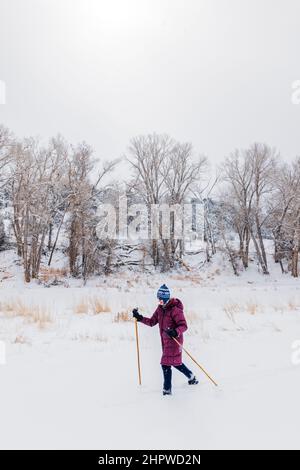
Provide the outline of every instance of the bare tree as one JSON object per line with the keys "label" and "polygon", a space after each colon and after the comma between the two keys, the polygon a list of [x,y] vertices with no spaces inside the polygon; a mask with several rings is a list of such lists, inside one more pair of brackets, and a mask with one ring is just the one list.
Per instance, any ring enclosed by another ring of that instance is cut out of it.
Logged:
{"label": "bare tree", "polygon": [[98,241],[96,235],[96,227],[97,221],[95,216],[97,208],[97,200],[101,191],[100,186],[104,177],[112,171],[118,162],[118,160],[104,163],[103,167],[98,174],[94,183],[92,181],[92,175],[96,161],[92,159],[93,150],[84,142],[73,148],[72,154],[68,162],[68,184],[69,188],[68,203],[68,213],[69,219],[68,223],[69,243],[68,251],[70,271],[73,276],[77,276],[82,275],[86,281],[88,275],[93,272],[95,265],[95,256],[98,246]]}
{"label": "bare tree", "polygon": [[269,215],[267,208],[267,201],[275,188],[275,178],[278,155],[275,150],[264,144],[256,144],[252,145],[249,149],[242,151],[237,150],[230,157],[226,159],[223,169],[224,180],[229,184],[229,193],[232,200],[231,208],[235,214],[233,221],[240,240],[240,253],[245,269],[248,265],[249,247],[250,238],[252,239],[260,265],[264,274],[268,274],[268,264],[263,235],[263,230],[267,223]]}
{"label": "bare tree", "polygon": [[[167,201],[172,205],[176,204],[183,205],[186,201],[188,194],[192,192],[193,187],[197,184],[199,188],[199,182],[204,173],[207,169],[207,159],[205,156],[201,156],[194,161],[193,160],[193,148],[191,143],[182,143],[176,142],[171,151],[168,159],[163,164],[163,175],[167,191]],[[170,238],[171,244],[171,259],[173,264],[177,249],[179,246],[179,259],[181,260],[184,254],[185,248],[184,241],[184,237],[175,241],[174,234],[174,217],[172,217]],[[182,227],[182,233],[184,233],[184,224]],[[184,223],[184,219],[182,219],[183,225]]]}
{"label": "bare tree", "polygon": [[[139,195],[141,199],[147,206],[149,214],[151,213],[151,205],[163,203],[167,194],[167,190],[165,178],[165,174],[170,166],[170,156],[175,143],[169,136],[165,135],[150,134],[146,136],[139,136],[132,139],[130,144],[128,160],[134,170],[134,178],[131,184]],[[151,243],[151,252],[153,263],[156,268],[159,264],[160,260],[159,241],[154,237]],[[149,218],[149,226],[151,222]]]}
{"label": "bare tree", "polygon": [[[183,205],[192,186],[199,178],[206,165],[206,157],[201,157],[194,162],[192,145],[188,143],[180,143],[165,135],[150,134],[152,135],[135,137],[131,142],[128,159],[134,170],[134,177],[131,185],[147,206],[150,214],[152,204],[159,206],[167,204],[171,207]],[[161,223],[159,223],[159,237],[151,240],[151,254],[155,268],[160,264],[163,270],[167,270],[173,267],[176,260],[181,262],[184,252],[184,238],[175,239],[175,216],[174,211],[170,214],[170,235],[166,237]],[[152,222],[149,218],[149,227]],[[184,225],[181,232],[184,233]]]}
{"label": "bare tree", "polygon": [[276,191],[271,201],[269,210],[271,215],[269,224],[273,234],[275,251],[274,256],[275,262],[280,264],[282,272],[286,272],[283,263],[285,259],[288,263],[288,267],[294,277],[298,277],[299,239],[300,186],[300,158],[298,158],[291,164],[284,164],[278,169],[276,183]]}
{"label": "bare tree", "polygon": [[[220,178],[220,174],[216,174],[213,180],[209,179],[203,184],[201,180],[192,185],[193,202],[197,207],[200,203],[202,207],[202,212],[201,217],[203,222],[202,233],[203,238],[206,243],[206,261],[210,262],[213,256],[216,254],[217,248],[216,244],[219,221],[215,220],[220,217],[215,207],[211,196]],[[206,166],[206,162],[204,162],[205,168]]]}
{"label": "bare tree", "polygon": [[228,158],[227,158],[223,166],[223,173],[224,179],[228,184],[228,188],[225,200],[226,205],[231,214],[232,225],[234,227],[239,238],[240,256],[243,262],[244,267],[248,268],[249,256],[250,228],[253,199],[254,195],[252,186],[253,182],[253,168],[249,161],[246,157],[244,152],[237,150]]}
{"label": "bare tree", "polygon": [[54,147],[54,142],[46,148],[40,146],[36,139],[30,138],[16,144],[13,152],[12,159],[10,185],[13,210],[13,217],[12,224],[17,244],[17,252],[23,259],[25,278],[26,282],[38,277],[46,237],[49,225],[53,220],[55,209],[55,201],[59,192],[59,186],[64,177],[65,171],[65,163],[60,152]]}
{"label": "bare tree", "polygon": [[249,160],[253,170],[253,191],[254,195],[253,202],[253,213],[255,232],[252,223],[249,227],[252,239],[264,274],[269,274],[267,257],[263,237],[263,229],[270,214],[266,209],[266,199],[275,191],[275,183],[276,167],[279,155],[276,150],[271,148],[265,144],[259,144],[255,143],[247,152],[247,157]]}

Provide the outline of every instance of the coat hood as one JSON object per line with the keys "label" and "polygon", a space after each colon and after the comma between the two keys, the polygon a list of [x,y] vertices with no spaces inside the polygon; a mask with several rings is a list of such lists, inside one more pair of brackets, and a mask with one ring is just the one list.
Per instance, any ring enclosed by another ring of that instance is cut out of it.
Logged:
{"label": "coat hood", "polygon": [[181,310],[183,310],[183,306],[182,301],[176,298],[171,298],[165,307],[165,309],[173,308],[176,307],[180,309]]}

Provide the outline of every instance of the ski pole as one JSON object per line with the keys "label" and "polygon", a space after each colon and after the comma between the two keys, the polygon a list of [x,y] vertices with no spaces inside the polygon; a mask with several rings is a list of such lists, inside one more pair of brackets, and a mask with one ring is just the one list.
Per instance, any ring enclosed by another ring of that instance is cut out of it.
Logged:
{"label": "ski pole", "polygon": [[196,364],[204,373],[215,386],[218,387],[218,385],[205,370],[196,360],[183,346],[184,345],[181,345],[177,339],[173,337],[173,338],[175,341],[184,351]]}
{"label": "ski pole", "polygon": [[136,341],[137,353],[138,371],[139,381],[139,385],[141,385],[141,373],[140,360],[139,343],[138,328],[137,323],[137,319],[135,319],[135,331]]}

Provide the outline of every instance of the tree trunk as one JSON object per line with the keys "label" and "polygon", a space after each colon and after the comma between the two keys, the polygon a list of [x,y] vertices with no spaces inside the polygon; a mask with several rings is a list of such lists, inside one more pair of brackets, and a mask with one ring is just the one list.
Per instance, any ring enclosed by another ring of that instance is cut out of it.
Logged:
{"label": "tree trunk", "polygon": [[263,274],[268,275],[269,273],[266,265],[265,265],[263,257],[260,251],[260,248],[258,243],[251,229],[251,235],[255,248],[258,258],[258,260],[263,272]]}
{"label": "tree trunk", "polygon": [[48,264],[49,268],[50,267],[52,260],[54,252],[56,248],[59,237],[60,231],[62,227],[63,222],[65,217],[66,211],[65,211],[59,225],[56,236],[51,252]]}
{"label": "tree trunk", "polygon": [[292,253],[292,276],[296,278],[300,277],[299,276],[298,259],[299,261],[300,240],[300,224],[299,211],[298,211],[295,224],[294,237]]}
{"label": "tree trunk", "polygon": [[77,217],[75,216],[72,221],[71,224],[70,234],[69,249],[69,261],[70,271],[71,275],[75,277],[78,275],[77,262],[78,253],[77,226]]}
{"label": "tree trunk", "polygon": [[300,277],[299,276],[298,262],[299,258],[299,252],[298,248],[294,248],[292,252],[292,276],[296,278]]}
{"label": "tree trunk", "polygon": [[47,245],[48,251],[50,251],[52,247],[52,239],[53,229],[53,225],[51,222],[49,225],[48,237],[48,241]]}
{"label": "tree trunk", "polygon": [[156,239],[152,240],[152,255],[154,267],[157,267],[159,263],[159,256],[158,247],[158,243]]}
{"label": "tree trunk", "polygon": [[258,217],[256,215],[256,226],[259,243],[259,244],[261,255],[263,262],[263,270],[264,274],[269,274],[268,267],[267,258],[264,244],[261,229],[261,227],[259,223]]}

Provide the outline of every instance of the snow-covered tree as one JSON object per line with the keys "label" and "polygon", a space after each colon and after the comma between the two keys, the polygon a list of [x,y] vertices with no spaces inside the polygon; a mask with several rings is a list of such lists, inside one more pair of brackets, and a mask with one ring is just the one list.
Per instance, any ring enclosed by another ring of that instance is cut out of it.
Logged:
{"label": "snow-covered tree", "polygon": [[[131,187],[147,207],[149,215],[151,212],[151,207],[155,205],[159,209],[164,203],[172,207],[183,205],[192,186],[199,178],[206,164],[206,160],[203,156],[194,161],[192,145],[188,143],[180,143],[166,135],[159,135],[154,133],[133,138],[130,143],[128,159],[133,170],[133,178],[131,182]],[[162,223],[158,222],[158,236],[153,236],[150,245],[150,253],[155,267],[160,266],[164,271],[172,268],[177,260],[181,262],[184,251],[184,237],[179,238],[175,237],[175,215],[173,211],[170,216],[170,232],[167,238],[164,234],[164,228]],[[153,227],[153,218],[149,217],[149,232]]]}
{"label": "snow-covered tree", "polygon": [[99,196],[101,192],[100,186],[104,177],[113,170],[117,163],[117,160],[105,163],[97,176],[93,176],[94,168],[96,163],[93,159],[93,151],[89,145],[84,142],[74,147],[68,162],[68,184],[69,188],[68,205],[68,219],[67,228],[69,240],[68,252],[70,271],[73,276],[81,276],[85,279],[97,269],[99,259],[98,259],[100,243],[96,234],[97,219],[96,214],[99,202]]}
{"label": "snow-covered tree", "polygon": [[61,192],[61,186],[65,180],[65,159],[64,146],[60,144],[59,140],[54,140],[46,147],[41,146],[36,139],[31,138],[15,143],[10,170],[10,188],[13,211],[12,224],[17,244],[18,255],[22,257],[26,282],[30,282],[31,278],[38,278],[46,237],[49,227],[52,223],[61,203],[58,196]]}
{"label": "snow-covered tree", "polygon": [[284,265],[285,260],[288,264],[287,268],[295,278],[299,276],[298,262],[300,241],[300,231],[299,233],[300,223],[300,158],[298,158],[290,164],[285,163],[281,165],[277,172],[276,185],[276,191],[270,203],[269,211],[271,215],[269,223],[274,239],[274,258],[276,263],[280,263],[282,272],[286,272]]}
{"label": "snow-covered tree", "polygon": [[249,246],[250,239],[252,239],[256,252],[258,260],[264,274],[269,274],[268,263],[264,242],[264,229],[267,225],[270,214],[267,209],[269,200],[274,192],[276,187],[276,167],[278,159],[278,155],[275,149],[273,149],[265,144],[256,143],[246,150],[237,150],[231,156],[227,158],[223,166],[223,170],[224,180],[227,184],[228,203],[231,211],[234,216],[232,220],[240,241],[240,255],[246,268],[248,264]]}

